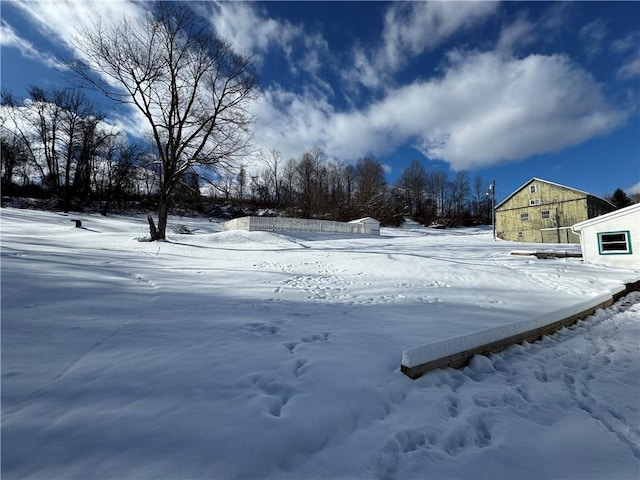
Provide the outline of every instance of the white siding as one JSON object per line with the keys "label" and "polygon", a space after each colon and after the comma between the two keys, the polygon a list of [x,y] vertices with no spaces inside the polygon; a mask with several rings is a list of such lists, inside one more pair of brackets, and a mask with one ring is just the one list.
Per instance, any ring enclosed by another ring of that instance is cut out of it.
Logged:
{"label": "white siding", "polygon": [[[585,262],[600,264],[640,271],[640,204],[633,205],[574,225],[573,230],[580,234],[582,254]],[[631,245],[631,254],[614,253],[604,254],[599,249],[599,234],[609,232],[629,232]]]}

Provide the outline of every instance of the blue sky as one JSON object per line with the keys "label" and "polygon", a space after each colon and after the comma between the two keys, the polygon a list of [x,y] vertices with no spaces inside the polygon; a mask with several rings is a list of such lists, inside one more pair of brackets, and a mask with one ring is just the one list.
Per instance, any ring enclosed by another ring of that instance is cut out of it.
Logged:
{"label": "blue sky", "polygon": [[[276,148],[285,158],[296,157],[314,146],[323,146],[328,156],[348,163],[372,153],[386,165],[389,182],[394,182],[405,167],[418,158],[428,171],[467,171],[471,178],[495,179],[498,201],[535,176],[603,196],[620,187],[630,193],[640,193],[640,2],[238,2],[189,2],[240,53],[253,55],[259,76],[261,96],[254,106],[256,145],[265,150]],[[1,2],[1,87],[23,97],[29,84],[46,87],[67,85],[70,79],[63,62],[80,55],[74,39],[76,27],[98,16],[106,23],[143,14],[149,4],[113,0],[95,1]],[[104,105],[105,112],[132,133],[143,132],[134,112]]]}

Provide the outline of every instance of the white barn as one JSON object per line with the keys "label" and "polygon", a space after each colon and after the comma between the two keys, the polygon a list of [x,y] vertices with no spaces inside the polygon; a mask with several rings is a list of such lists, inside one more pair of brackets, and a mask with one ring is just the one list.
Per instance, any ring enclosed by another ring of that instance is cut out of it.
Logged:
{"label": "white barn", "polygon": [[640,203],[639,203],[572,225],[573,232],[579,235],[583,258],[584,262],[601,264],[623,268],[627,268],[640,271]]}

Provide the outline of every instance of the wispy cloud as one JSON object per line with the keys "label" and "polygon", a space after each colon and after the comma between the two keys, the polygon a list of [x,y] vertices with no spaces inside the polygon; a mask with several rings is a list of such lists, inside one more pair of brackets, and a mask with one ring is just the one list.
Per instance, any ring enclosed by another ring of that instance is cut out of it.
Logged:
{"label": "wispy cloud", "polygon": [[535,42],[538,36],[539,29],[536,25],[525,18],[519,18],[501,30],[499,38],[496,47],[497,50],[507,55],[512,55],[519,46],[527,46]]}
{"label": "wispy cloud", "polygon": [[400,2],[392,3],[385,15],[380,44],[372,48],[354,47],[352,54],[354,67],[343,71],[343,77],[347,80],[360,83],[369,88],[378,88],[386,86],[391,80],[394,74],[407,64],[409,59],[441,45],[457,33],[480,23],[496,12],[498,4],[494,2]]}
{"label": "wispy cloud", "polygon": [[67,66],[53,55],[36,49],[32,43],[20,37],[11,26],[4,20],[0,20],[0,45],[7,47],[17,48],[24,57],[40,62],[49,67],[64,71],[68,69]]}
{"label": "wispy cloud", "polygon": [[78,33],[85,28],[91,28],[98,19],[104,25],[112,24],[125,19],[132,19],[145,13],[144,4],[137,2],[122,0],[92,2],[88,1],[58,0],[54,2],[46,1],[23,0],[19,2],[13,2],[12,5],[20,9],[25,15],[36,27],[40,31],[47,34],[67,48],[78,58],[83,58],[83,53],[76,40]]}
{"label": "wispy cloud", "polygon": [[286,52],[290,52],[292,41],[300,35],[300,27],[294,26],[289,21],[280,22],[267,16],[264,10],[250,3],[238,2],[215,2],[210,4],[203,4],[199,6],[201,13],[208,17],[216,32],[222,37],[229,41],[236,52],[245,55],[252,55],[261,61],[263,54],[273,47],[279,48]]}
{"label": "wispy cloud", "polygon": [[219,36],[229,41],[233,49],[239,54],[251,56],[256,64],[261,67],[266,55],[275,51],[281,52],[289,62],[289,68],[292,73],[304,72],[314,74],[324,65],[328,51],[328,44],[319,32],[307,31],[303,25],[294,24],[286,20],[271,18],[267,13],[265,8],[250,2],[212,2],[193,5],[197,10],[210,21],[214,29]]}
{"label": "wispy cloud", "polygon": [[438,46],[450,38],[453,34],[484,21],[489,16],[495,13],[498,4],[493,2],[400,2],[392,4],[385,16],[383,35],[384,63],[394,69],[400,67],[406,60],[407,55],[415,56]]}
{"label": "wispy cloud", "polygon": [[[39,31],[49,35],[52,40],[57,42],[64,47],[77,59],[85,60],[84,53],[77,40],[79,33],[84,29],[91,29],[99,19],[103,27],[118,23],[124,19],[133,20],[138,17],[146,14],[144,3],[125,0],[103,1],[90,2],[69,0],[45,1],[33,1],[25,0],[12,3],[15,7],[20,8],[23,13],[34,25]],[[144,137],[147,133],[146,122],[143,116],[133,106],[127,106],[120,112],[110,112],[110,115],[117,117],[114,121],[117,127],[133,135]]]}
{"label": "wispy cloud", "polygon": [[617,78],[620,80],[631,80],[640,78],[640,32],[636,31],[616,40],[611,43],[610,48],[613,53],[620,55],[623,59],[622,65],[617,72]]}
{"label": "wispy cloud", "polygon": [[603,51],[603,44],[608,32],[605,22],[600,18],[599,18],[583,26],[580,30],[579,34],[584,44],[584,48],[585,52],[589,57],[593,57],[599,54]]}

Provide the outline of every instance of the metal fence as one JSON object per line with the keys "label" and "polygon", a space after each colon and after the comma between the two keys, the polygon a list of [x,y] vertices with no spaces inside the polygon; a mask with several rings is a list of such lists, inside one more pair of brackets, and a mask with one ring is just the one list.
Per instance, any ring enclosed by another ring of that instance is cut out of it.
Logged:
{"label": "metal fence", "polygon": [[251,216],[249,217],[241,217],[225,222],[223,226],[224,231],[236,230],[257,231],[275,231],[302,232],[327,233],[363,234],[370,235],[380,235],[380,229],[379,222],[372,219],[364,219],[352,222],[341,222],[324,220],[291,218],[285,217],[261,217]]}

